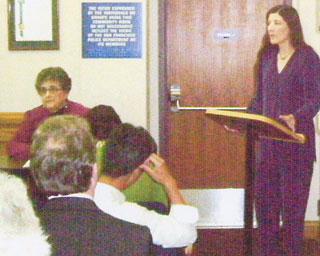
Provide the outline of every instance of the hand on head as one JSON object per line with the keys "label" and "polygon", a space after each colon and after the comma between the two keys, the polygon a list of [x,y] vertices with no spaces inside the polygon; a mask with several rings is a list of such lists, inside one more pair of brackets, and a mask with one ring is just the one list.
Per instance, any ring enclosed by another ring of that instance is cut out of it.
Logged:
{"label": "hand on head", "polygon": [[170,173],[168,168],[164,160],[159,155],[152,153],[148,158],[141,166],[140,164],[140,169],[141,169],[147,173],[156,181],[162,184],[164,187],[168,196],[168,198],[171,204],[185,204],[185,202],[180,192],[175,179],[174,178]]}
{"label": "hand on head", "polygon": [[159,155],[152,153],[148,158],[140,167],[143,171],[147,172],[154,180],[162,184],[166,184],[171,182],[175,182],[174,178],[172,177],[166,164],[164,159],[162,159]]}

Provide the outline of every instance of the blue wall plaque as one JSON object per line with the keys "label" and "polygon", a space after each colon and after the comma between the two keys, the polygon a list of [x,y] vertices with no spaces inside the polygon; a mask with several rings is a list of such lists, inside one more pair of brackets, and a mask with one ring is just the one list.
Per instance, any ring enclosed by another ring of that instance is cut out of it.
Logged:
{"label": "blue wall plaque", "polygon": [[82,3],[82,54],[83,58],[142,58],[142,8],[141,3],[93,3]]}

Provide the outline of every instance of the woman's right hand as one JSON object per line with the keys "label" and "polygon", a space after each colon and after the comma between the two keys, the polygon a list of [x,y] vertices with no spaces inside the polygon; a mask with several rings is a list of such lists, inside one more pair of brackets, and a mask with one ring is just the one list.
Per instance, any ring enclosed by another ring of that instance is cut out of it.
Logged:
{"label": "woman's right hand", "polygon": [[230,128],[229,126],[225,125],[223,126],[226,131],[231,132],[235,134],[240,134],[240,131],[237,129]]}

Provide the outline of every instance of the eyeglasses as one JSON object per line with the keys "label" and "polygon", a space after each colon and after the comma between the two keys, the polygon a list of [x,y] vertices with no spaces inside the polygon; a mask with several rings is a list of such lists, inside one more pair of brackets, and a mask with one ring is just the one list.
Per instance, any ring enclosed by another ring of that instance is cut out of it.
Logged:
{"label": "eyeglasses", "polygon": [[62,88],[54,87],[44,88],[46,87],[40,87],[38,91],[40,95],[44,95],[48,92],[54,94],[58,93],[57,92],[62,90]]}

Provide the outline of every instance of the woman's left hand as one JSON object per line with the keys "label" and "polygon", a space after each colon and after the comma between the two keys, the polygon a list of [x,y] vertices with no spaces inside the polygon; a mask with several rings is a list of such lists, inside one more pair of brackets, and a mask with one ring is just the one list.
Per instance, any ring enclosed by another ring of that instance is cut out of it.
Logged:
{"label": "woman's left hand", "polygon": [[295,129],[296,121],[293,115],[291,114],[289,115],[280,115],[279,118],[284,121],[293,132],[295,132]]}

